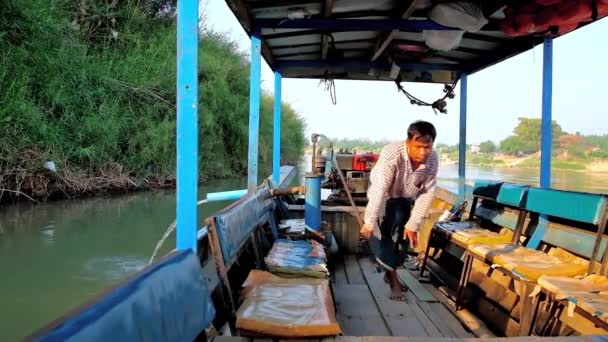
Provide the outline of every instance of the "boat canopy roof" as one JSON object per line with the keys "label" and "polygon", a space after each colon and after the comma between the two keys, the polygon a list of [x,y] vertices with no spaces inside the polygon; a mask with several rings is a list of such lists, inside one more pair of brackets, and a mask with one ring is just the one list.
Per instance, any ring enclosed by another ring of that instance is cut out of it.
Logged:
{"label": "boat canopy roof", "polygon": [[[270,67],[287,78],[373,80],[437,83],[450,83],[458,79],[460,73],[471,74],[541,44],[546,37],[556,37],[577,29],[604,16],[608,11],[598,10],[596,6],[608,6],[603,0],[469,1],[478,7],[458,6],[453,1],[421,0],[406,1],[384,0],[225,0],[249,36],[256,36],[262,40],[262,55]],[[589,16],[581,15],[581,5],[588,2]],[[574,26],[568,15],[577,16]],[[482,28],[461,28],[478,25]],[[454,10],[463,14],[453,15]],[[567,6],[575,3],[580,7]],[[456,47],[448,48],[456,42]]]}

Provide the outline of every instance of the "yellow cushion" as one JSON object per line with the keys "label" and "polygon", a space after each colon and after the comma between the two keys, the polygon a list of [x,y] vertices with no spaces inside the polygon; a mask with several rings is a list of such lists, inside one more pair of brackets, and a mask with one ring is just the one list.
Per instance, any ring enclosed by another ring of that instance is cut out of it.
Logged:
{"label": "yellow cushion", "polygon": [[569,301],[575,304],[590,314],[606,321],[608,318],[608,293],[584,293],[578,292],[569,297]]}
{"label": "yellow cushion", "polygon": [[486,244],[507,243],[512,240],[513,234],[510,230],[506,229],[499,233],[491,231],[487,229],[479,228],[469,228],[471,229],[460,230],[455,232],[452,236],[452,240],[459,242],[465,245],[477,244],[481,243]]}
{"label": "yellow cushion", "polygon": [[555,275],[571,277],[585,274],[588,266],[588,262],[573,255],[564,253],[558,256],[554,255],[549,255],[542,252],[524,247],[511,244],[478,244],[469,246],[469,251],[473,254],[483,257],[490,262],[498,265],[529,280],[535,281],[543,275]]}
{"label": "yellow cushion", "polygon": [[554,294],[556,299],[563,299],[576,293],[608,291],[608,278],[597,274],[592,274],[582,279],[559,276],[543,276],[538,279],[538,284],[544,289]]}

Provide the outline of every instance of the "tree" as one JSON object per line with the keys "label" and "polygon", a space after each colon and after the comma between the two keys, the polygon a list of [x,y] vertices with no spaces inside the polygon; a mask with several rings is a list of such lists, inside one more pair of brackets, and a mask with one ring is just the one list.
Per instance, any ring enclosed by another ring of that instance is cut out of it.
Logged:
{"label": "tree", "polygon": [[581,145],[583,141],[583,137],[579,135],[565,134],[564,134],[557,140],[559,140],[559,144],[561,148],[567,148],[573,146],[577,146]]}
{"label": "tree", "polygon": [[525,149],[522,143],[521,139],[516,136],[509,136],[509,137],[501,141],[500,146],[500,150],[505,153],[510,154],[515,154]]}
{"label": "tree", "polygon": [[[526,118],[518,117],[519,123],[515,128],[513,132],[515,135],[509,137],[501,142],[501,150],[506,153],[515,153],[520,151],[526,153],[533,153],[540,150],[542,120],[539,118]],[[564,133],[560,125],[556,121],[552,121],[553,144],[554,148],[559,146],[559,139]]]}
{"label": "tree", "polygon": [[482,153],[492,153],[496,152],[497,148],[495,143],[489,140],[487,141],[483,142],[479,145],[481,154]]}

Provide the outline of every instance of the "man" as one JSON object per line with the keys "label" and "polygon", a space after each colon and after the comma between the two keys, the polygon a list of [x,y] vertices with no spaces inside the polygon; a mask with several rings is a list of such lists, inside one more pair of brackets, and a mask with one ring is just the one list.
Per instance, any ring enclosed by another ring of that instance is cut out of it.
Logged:
{"label": "man", "polygon": [[372,248],[379,264],[386,270],[385,277],[391,288],[391,299],[405,301],[404,291],[408,290],[399,280],[396,274],[396,268],[403,263],[399,247],[405,240],[409,240],[411,246],[416,249],[418,241],[418,231],[422,221],[431,205],[436,185],[436,177],[438,169],[438,159],[433,147],[436,136],[436,130],[431,123],[423,121],[416,121],[409,126],[405,142],[393,143],[384,147],[376,164],[371,172],[370,178],[371,184],[368,190],[368,202],[365,212],[364,226],[360,230],[360,234],[364,239],[368,239],[378,225],[378,220],[383,203],[385,206],[385,213],[383,221],[379,228],[381,237],[380,242],[376,248]]}

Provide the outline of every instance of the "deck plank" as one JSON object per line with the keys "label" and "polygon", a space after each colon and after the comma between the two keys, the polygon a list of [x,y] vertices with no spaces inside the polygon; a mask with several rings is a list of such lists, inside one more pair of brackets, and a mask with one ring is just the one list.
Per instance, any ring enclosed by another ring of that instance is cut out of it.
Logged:
{"label": "deck plank", "polygon": [[390,289],[383,279],[383,274],[375,272],[375,267],[369,259],[360,259],[359,262],[362,272],[379,309],[385,320],[392,335],[395,336],[421,337],[427,337],[429,335],[410,307],[410,303],[390,300]]}
{"label": "deck plank", "polygon": [[426,331],[429,337],[449,337],[453,336],[452,332],[444,328],[440,322],[440,321],[432,319],[436,317],[430,317],[426,311],[423,308],[419,306],[416,296],[409,290],[406,294],[407,301],[410,308],[418,320]]}
{"label": "deck plank", "polygon": [[432,284],[424,284],[423,286],[437,298],[438,298],[448,312],[452,315],[471,331],[474,336],[485,339],[496,337],[494,333],[488,329],[484,323],[467,309],[462,309],[458,311],[455,311],[455,303]]}
{"label": "deck plank", "polygon": [[445,337],[471,338],[475,337],[464,329],[459,320],[455,317],[444,307],[442,303],[437,302],[433,303],[423,302],[417,302],[417,304],[434,323],[438,327]]}
{"label": "deck plank", "polygon": [[363,285],[366,284],[364,276],[358,263],[355,255],[346,255],[344,260],[347,277],[349,284]]}
{"label": "deck plank", "polygon": [[404,269],[398,269],[397,272],[399,278],[405,283],[418,299],[419,301],[428,302],[438,302],[438,299],[429,292],[409,271]]}
{"label": "deck plank", "polygon": [[341,326],[343,335],[348,336],[390,336],[390,332],[386,325],[367,285],[343,285],[334,287],[334,293],[337,310],[337,318]]}
{"label": "deck plank", "polygon": [[346,266],[345,266],[343,258],[336,258],[334,276],[334,281],[336,285],[336,286],[343,285],[347,285],[348,283],[348,279],[346,273]]}

